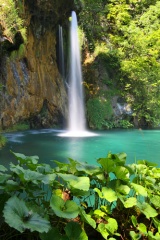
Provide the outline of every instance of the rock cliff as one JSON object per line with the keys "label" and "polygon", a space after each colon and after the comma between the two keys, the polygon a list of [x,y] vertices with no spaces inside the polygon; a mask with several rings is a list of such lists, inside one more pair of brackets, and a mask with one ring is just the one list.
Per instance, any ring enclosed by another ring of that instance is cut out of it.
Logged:
{"label": "rock cliff", "polygon": [[63,81],[58,70],[57,57],[56,53],[57,45],[57,29],[59,24],[65,25],[73,8],[73,1],[51,0],[27,0],[23,2],[23,13],[25,17],[25,25],[27,29],[27,41],[23,55],[23,57],[17,56],[13,58],[10,57],[13,51],[18,50],[23,41],[20,36],[16,38],[19,33],[15,36],[15,41],[11,42],[3,36],[3,31],[0,31],[0,46],[1,50],[0,59],[0,82],[1,86],[0,93],[0,128],[4,129],[17,123],[27,119],[31,126],[32,127],[48,127],[52,125],[61,125],[67,114],[67,96]]}

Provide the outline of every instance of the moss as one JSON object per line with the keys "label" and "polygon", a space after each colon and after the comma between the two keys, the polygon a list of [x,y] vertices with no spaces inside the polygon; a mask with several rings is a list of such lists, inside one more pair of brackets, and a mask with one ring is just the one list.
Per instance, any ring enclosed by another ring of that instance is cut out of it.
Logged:
{"label": "moss", "polygon": [[1,134],[0,135],[0,148],[4,147],[7,141],[6,137]]}
{"label": "moss", "polygon": [[30,129],[30,125],[26,122],[22,123],[24,122],[20,123],[18,123],[12,126],[11,126],[4,130],[0,129],[1,132],[9,132],[22,131]]}

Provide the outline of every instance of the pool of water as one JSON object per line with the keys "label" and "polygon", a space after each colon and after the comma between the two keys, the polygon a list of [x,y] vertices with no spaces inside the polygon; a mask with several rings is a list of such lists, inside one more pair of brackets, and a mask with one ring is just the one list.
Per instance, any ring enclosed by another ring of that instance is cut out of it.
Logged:
{"label": "pool of water", "polygon": [[15,152],[22,153],[29,156],[35,155],[39,155],[39,162],[43,163],[44,162],[48,163],[53,164],[51,160],[58,160],[64,162],[69,158],[71,158],[80,161],[87,162],[90,164],[96,164],[96,160],[101,157],[105,157],[110,150],[113,153],[127,152],[127,163],[131,163],[135,162],[140,159],[145,159],[152,162],[157,163],[160,167],[160,130],[113,130],[94,132],[98,135],[90,137],[62,137],[58,136],[61,131],[59,130],[46,129],[44,130],[33,130],[11,133],[6,133],[5,136],[7,137],[8,141],[5,147],[0,150],[0,164],[8,165],[9,162],[14,161],[14,159],[10,151],[11,150]]}

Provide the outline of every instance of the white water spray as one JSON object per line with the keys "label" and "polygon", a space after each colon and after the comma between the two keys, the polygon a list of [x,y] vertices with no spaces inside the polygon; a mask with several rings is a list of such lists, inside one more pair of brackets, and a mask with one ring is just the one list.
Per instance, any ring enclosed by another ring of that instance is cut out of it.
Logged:
{"label": "white water spray", "polygon": [[85,112],[84,105],[83,84],[82,76],[81,63],[80,50],[78,34],[78,28],[76,12],[72,11],[70,31],[70,59],[69,80],[69,87],[68,91],[69,95],[69,112],[68,127],[68,131],[59,135],[61,136],[74,137],[78,137],[93,136],[96,134],[87,131],[86,128]]}
{"label": "white water spray", "polygon": [[78,34],[78,27],[76,13],[72,11],[72,16],[70,34],[70,71],[69,75],[70,77],[69,82],[70,80],[69,87],[69,129],[67,129],[71,132],[80,132],[85,131],[86,127],[85,126],[85,118],[83,98],[83,89],[82,76],[81,63],[80,52]]}
{"label": "white water spray", "polygon": [[65,75],[64,60],[64,56],[63,41],[63,33],[62,26],[59,26],[59,66],[61,75],[63,80],[65,79]]}

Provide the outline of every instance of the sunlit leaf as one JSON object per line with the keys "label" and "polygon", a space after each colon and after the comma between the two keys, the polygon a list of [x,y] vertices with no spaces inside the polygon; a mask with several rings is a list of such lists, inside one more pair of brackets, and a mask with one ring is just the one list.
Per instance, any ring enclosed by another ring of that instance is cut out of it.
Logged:
{"label": "sunlit leaf", "polygon": [[150,200],[152,203],[156,208],[160,208],[160,196],[159,195],[155,195],[151,197],[150,196]]}
{"label": "sunlit leaf", "polygon": [[146,228],[145,224],[141,223],[140,224],[139,223],[137,228],[141,233],[146,234],[147,234],[147,226]]}
{"label": "sunlit leaf", "polygon": [[149,219],[151,217],[156,217],[158,215],[157,211],[148,204],[149,203],[143,202],[142,204],[140,203],[137,204],[138,207],[141,211],[146,217],[147,218]]}
{"label": "sunlit leaf", "polygon": [[147,197],[147,191],[144,187],[140,185],[135,183],[131,183],[131,185],[137,194],[138,193],[140,195],[145,196],[143,197]]}
{"label": "sunlit leaf", "polygon": [[70,174],[64,174],[58,173],[58,176],[61,177],[64,181],[68,183],[68,188],[72,190],[75,194],[75,190],[77,190],[88,191],[90,186],[90,179],[87,177],[78,177],[74,175]]}
{"label": "sunlit leaf", "polygon": [[130,208],[136,205],[137,203],[137,199],[134,197],[131,197],[127,198],[127,200],[123,202],[125,208]]}
{"label": "sunlit leaf", "polygon": [[101,164],[101,165],[106,172],[109,173],[113,171],[115,164],[116,163],[112,160],[107,158],[101,158],[96,161],[100,164]]}
{"label": "sunlit leaf", "polygon": [[128,169],[122,166],[117,166],[114,168],[114,172],[118,180],[119,179],[125,181],[129,181],[129,173]]}
{"label": "sunlit leaf", "polygon": [[94,210],[94,215],[98,218],[99,218],[103,217],[107,214],[99,209],[95,209],[97,210]]}
{"label": "sunlit leaf", "polygon": [[90,225],[94,228],[96,228],[96,223],[94,219],[88,214],[87,215],[83,209],[80,209],[80,213],[82,220]]}
{"label": "sunlit leaf", "polygon": [[136,227],[137,223],[137,220],[135,216],[133,215],[131,216],[131,220],[132,222],[134,227]]}
{"label": "sunlit leaf", "polygon": [[106,227],[108,231],[112,234],[113,234],[117,231],[118,227],[118,225],[116,219],[112,218],[108,218],[107,220]]}
{"label": "sunlit leaf", "polygon": [[135,231],[130,231],[130,233],[129,233],[131,237],[132,240],[137,240],[141,239],[141,234],[137,233],[133,232]]}
{"label": "sunlit leaf", "polygon": [[121,183],[121,185],[117,187],[117,191],[122,194],[126,195],[129,194],[130,190],[130,188],[126,185],[122,185]]}
{"label": "sunlit leaf", "polygon": [[100,223],[99,225],[98,223],[97,231],[100,232],[104,239],[108,239],[107,238],[109,235],[110,234],[106,228],[105,224],[104,223]]}
{"label": "sunlit leaf", "polygon": [[116,160],[116,164],[121,165],[121,166],[125,164],[127,156],[128,155],[124,152],[120,152],[122,153],[112,154],[112,159],[113,157],[115,162]]}
{"label": "sunlit leaf", "polygon": [[105,198],[107,201],[112,202],[117,200],[117,196],[115,191],[110,188],[104,187],[103,187],[101,192],[99,189],[95,188],[94,191],[97,192],[100,198]]}
{"label": "sunlit leaf", "polygon": [[54,195],[53,194],[50,201],[50,205],[54,212],[58,217],[67,218],[76,218],[78,216],[79,212],[79,208],[77,204],[73,201],[67,200],[68,201],[64,201],[61,197]]}

